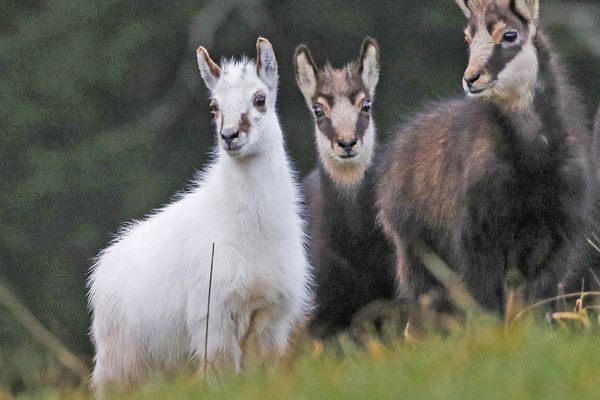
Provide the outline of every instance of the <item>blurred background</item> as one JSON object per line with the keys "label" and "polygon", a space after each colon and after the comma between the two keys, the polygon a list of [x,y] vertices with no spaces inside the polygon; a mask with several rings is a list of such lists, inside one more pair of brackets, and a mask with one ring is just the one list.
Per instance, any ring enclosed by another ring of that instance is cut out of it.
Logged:
{"label": "blurred background", "polygon": [[[329,59],[337,67],[358,56],[362,39],[368,34],[380,40],[382,69],[374,110],[381,141],[397,125],[429,101],[461,93],[461,79],[467,56],[462,30],[464,22],[462,13],[452,0],[391,1],[129,0],[3,0],[0,25],[0,284],[10,289],[31,312],[74,353],[91,363],[92,349],[88,336],[89,319],[85,295],[85,279],[93,258],[125,221],[139,217],[168,201],[204,165],[213,142],[206,90],[196,69],[195,48],[204,44],[214,59],[245,54],[254,57],[257,35],[269,37],[277,54],[281,76],[278,109],[292,159],[303,176],[315,165],[312,118],[296,85],[291,59],[297,44],[308,44],[319,66]],[[575,84],[581,90],[590,116],[600,102],[600,1],[542,1],[542,20]],[[17,322],[12,314],[0,303],[0,389],[15,393],[44,382],[60,380],[65,373],[58,362]]]}

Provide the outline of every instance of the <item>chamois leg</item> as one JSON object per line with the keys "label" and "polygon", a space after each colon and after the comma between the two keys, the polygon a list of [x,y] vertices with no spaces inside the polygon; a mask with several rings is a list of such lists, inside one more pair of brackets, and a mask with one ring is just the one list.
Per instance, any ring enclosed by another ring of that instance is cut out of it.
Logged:
{"label": "chamois leg", "polygon": [[470,249],[465,250],[467,257],[463,265],[463,276],[468,290],[475,300],[485,309],[503,315],[505,302],[504,293],[504,258],[499,249],[482,246],[483,242],[478,243],[473,242],[469,244]]}
{"label": "chamois leg", "polygon": [[110,397],[110,393],[115,390],[124,390],[134,385],[140,381],[145,370],[143,366],[144,361],[142,354],[144,353],[138,350],[135,345],[126,346],[122,346],[117,343],[113,343],[114,348],[110,348],[110,344],[98,346],[99,350],[95,358],[95,363],[91,383],[96,399],[102,400]]}
{"label": "chamois leg", "polygon": [[346,258],[331,250],[327,250],[320,261],[317,279],[316,298],[318,306],[309,325],[309,330],[314,337],[323,338],[330,336],[341,328],[348,327],[354,314],[365,302],[361,295],[363,290],[361,286],[363,281],[360,272],[355,270]]}
{"label": "chamois leg", "polygon": [[[417,302],[421,299],[423,295],[436,293],[434,297],[439,299],[440,295],[445,298],[445,290],[440,282],[436,280],[421,259],[422,256],[416,248],[411,245],[407,245],[404,251],[406,261],[405,265],[398,265],[399,294],[400,300],[407,300],[410,302]],[[447,308],[444,301],[437,302],[433,304],[434,308],[440,311]]]}
{"label": "chamois leg", "polygon": [[[194,355],[197,360],[199,365],[203,368],[205,349],[205,345],[207,346],[207,360],[212,366],[218,370],[227,369],[233,369],[237,373],[241,373],[242,363],[242,357],[241,340],[237,334],[238,330],[236,325],[229,315],[215,307],[215,310],[211,310],[208,333],[208,339],[205,344],[205,338],[206,321],[205,317],[201,318],[197,318],[193,324],[188,324],[188,329],[191,333],[190,340]],[[208,370],[212,370],[209,366]]]}

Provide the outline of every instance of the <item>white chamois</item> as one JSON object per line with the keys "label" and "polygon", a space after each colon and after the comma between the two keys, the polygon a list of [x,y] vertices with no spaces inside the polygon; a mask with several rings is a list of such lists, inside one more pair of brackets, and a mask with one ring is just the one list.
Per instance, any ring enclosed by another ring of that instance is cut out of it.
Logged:
{"label": "white chamois", "polygon": [[245,350],[264,358],[280,355],[287,349],[290,333],[304,319],[308,295],[309,264],[307,260],[298,186],[284,147],[282,133],[275,110],[278,78],[277,64],[271,44],[261,37],[257,43],[258,60],[225,61],[221,68],[213,62],[204,48],[200,47],[197,52],[201,76],[211,92],[212,106],[220,145],[214,162],[207,167],[192,189],[141,221],[132,223],[100,254],[92,268],[89,283],[89,300],[93,316],[91,333],[96,350],[93,384],[100,396],[110,387],[136,383],[154,371],[171,371],[188,364],[190,359],[201,363],[204,357],[205,329],[212,242],[216,243],[208,338],[208,360],[215,365],[240,371]]}

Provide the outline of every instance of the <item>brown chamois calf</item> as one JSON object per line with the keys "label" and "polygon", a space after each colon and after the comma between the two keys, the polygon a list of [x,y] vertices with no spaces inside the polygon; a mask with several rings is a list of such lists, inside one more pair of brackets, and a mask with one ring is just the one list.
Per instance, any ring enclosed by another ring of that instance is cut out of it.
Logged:
{"label": "brown chamois calf", "polygon": [[365,38],[359,60],[337,70],[328,64],[322,70],[317,68],[307,47],[299,45],[294,58],[298,85],[315,119],[315,137],[319,158],[318,165],[303,182],[308,211],[310,242],[310,254],[315,267],[315,311],[309,326],[310,334],[322,339],[350,326],[354,317],[359,309],[376,299],[392,300],[394,296],[394,274],[393,249],[376,222],[374,169],[372,165],[375,148],[375,129],[371,107],[379,77],[379,48],[375,39]]}
{"label": "brown chamois calf", "polygon": [[469,21],[465,33],[471,56],[462,82],[468,97],[435,104],[403,126],[386,148],[377,190],[379,217],[388,236],[394,241],[399,261],[397,268],[400,296],[412,301],[440,285],[420,262],[420,248],[428,248],[436,253],[460,276],[473,297],[487,309],[500,313],[504,312],[506,284],[521,287],[529,300],[554,295],[567,269],[574,268],[575,250],[583,241],[591,205],[591,168],[586,151],[589,135],[583,108],[538,23],[538,0],[456,0]]}

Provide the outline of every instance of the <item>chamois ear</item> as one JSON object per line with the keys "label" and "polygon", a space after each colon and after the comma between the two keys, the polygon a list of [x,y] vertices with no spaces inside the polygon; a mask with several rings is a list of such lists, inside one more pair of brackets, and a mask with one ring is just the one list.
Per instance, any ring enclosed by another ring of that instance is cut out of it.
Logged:
{"label": "chamois ear", "polygon": [[197,49],[197,56],[199,68],[201,76],[209,90],[213,90],[217,83],[219,79],[221,71],[219,67],[210,57],[206,49],[202,46]]}
{"label": "chamois ear", "polygon": [[538,21],[539,13],[539,0],[514,0],[514,6],[517,12],[521,14],[524,17],[530,22],[537,25]]}
{"label": "chamois ear", "polygon": [[456,2],[468,20],[469,19],[471,18],[471,12],[468,6],[468,0],[456,0]]}
{"label": "chamois ear", "polygon": [[379,79],[379,46],[376,40],[368,36],[363,42],[359,62],[359,70],[363,83],[369,92],[369,96],[373,96]]}
{"label": "chamois ear", "polygon": [[296,50],[294,60],[297,84],[305,98],[309,107],[312,107],[312,98],[316,95],[317,89],[318,72],[308,47],[304,45],[300,45]]}
{"label": "chamois ear", "polygon": [[278,78],[278,65],[272,45],[268,40],[262,37],[259,37],[256,44],[257,52],[257,73],[260,79],[268,86],[271,91],[277,88]]}

